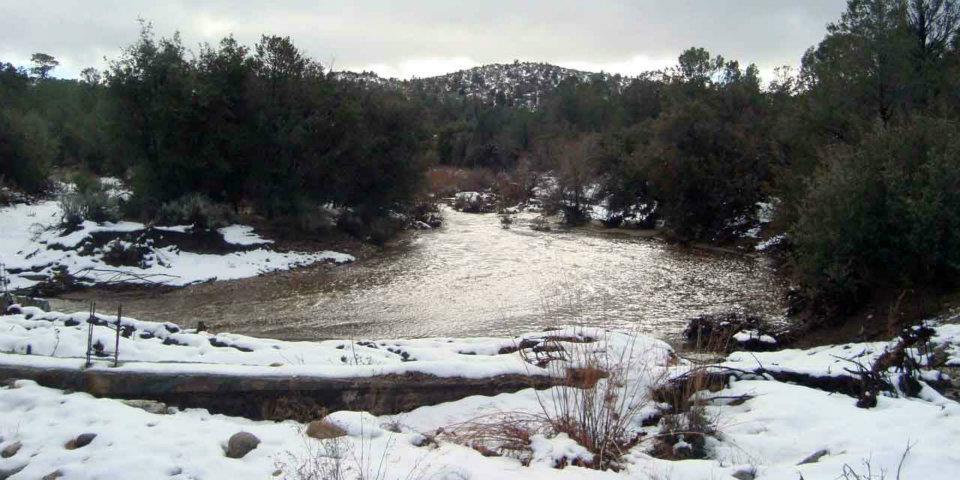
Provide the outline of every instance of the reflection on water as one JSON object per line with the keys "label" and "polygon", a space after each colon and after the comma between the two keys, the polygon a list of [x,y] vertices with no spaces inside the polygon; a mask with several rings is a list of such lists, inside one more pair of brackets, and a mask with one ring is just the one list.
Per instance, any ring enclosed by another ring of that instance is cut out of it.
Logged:
{"label": "reflection on water", "polygon": [[776,317],[782,310],[782,285],[762,259],[675,248],[653,240],[585,231],[565,232],[535,232],[520,222],[508,231],[500,228],[497,216],[468,214],[445,210],[445,226],[439,231],[418,233],[408,245],[346,267],[312,269],[239,281],[201,285],[163,294],[147,293],[101,294],[101,306],[122,300],[125,313],[142,319],[171,321],[190,326],[202,319],[211,329],[284,338],[310,339],[335,337],[364,338],[443,336],[509,335],[561,324],[593,325],[632,329],[666,336],[682,330],[684,319],[696,314],[738,306]]}

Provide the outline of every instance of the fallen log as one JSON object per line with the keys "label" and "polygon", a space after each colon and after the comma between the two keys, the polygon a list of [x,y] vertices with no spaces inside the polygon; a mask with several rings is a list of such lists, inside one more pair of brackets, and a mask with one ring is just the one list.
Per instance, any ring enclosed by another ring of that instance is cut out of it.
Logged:
{"label": "fallen log", "polygon": [[542,389],[569,383],[569,379],[541,376],[505,375],[483,378],[448,378],[419,373],[395,374],[367,377],[339,378],[282,375],[264,376],[162,372],[148,372],[103,368],[80,369],[74,368],[0,365],[0,380],[29,379],[47,387],[89,393],[98,397],[159,401],[182,408],[204,408],[211,412],[256,419],[310,421],[323,412],[342,410],[363,410],[376,415],[400,413],[424,406],[457,400],[474,395],[495,395],[530,388]]}

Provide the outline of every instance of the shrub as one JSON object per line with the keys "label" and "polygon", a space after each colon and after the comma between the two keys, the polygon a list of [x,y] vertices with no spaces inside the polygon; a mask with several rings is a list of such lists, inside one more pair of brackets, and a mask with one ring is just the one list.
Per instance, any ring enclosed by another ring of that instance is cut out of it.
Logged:
{"label": "shrub", "polygon": [[194,193],[182,196],[176,200],[162,204],[157,215],[157,221],[164,224],[173,225],[189,224],[201,229],[212,229],[226,226],[233,223],[234,217],[231,210],[228,206],[212,202],[203,195]]}
{"label": "shrub", "polygon": [[73,175],[72,182],[74,186],[73,190],[61,195],[60,204],[62,212],[62,223],[67,225],[76,226],[86,220],[90,220],[98,223],[119,221],[120,217],[120,200],[110,193],[110,187],[102,184],[96,177],[86,174]]}
{"label": "shrub", "polygon": [[854,306],[880,288],[909,288],[950,285],[960,274],[960,139],[956,134],[958,124],[945,120],[916,119],[905,125],[879,131],[869,136],[859,146],[834,148],[823,155],[823,165],[814,176],[792,231],[792,239],[796,247],[792,260],[794,272],[806,296],[818,306],[825,307],[844,304]]}
{"label": "shrub", "polygon": [[393,214],[384,214],[378,215],[366,220],[362,216],[350,212],[346,212],[337,218],[337,227],[341,230],[355,237],[368,241],[377,245],[384,245],[387,241],[396,236],[403,226],[405,218],[401,216]]}
{"label": "shrub", "polygon": [[[552,434],[564,433],[595,455],[588,466],[600,469],[619,469],[621,456],[643,440],[637,429],[655,408],[652,393],[665,379],[665,371],[657,364],[664,353],[655,346],[646,347],[633,336],[623,344],[617,345],[622,340],[614,337],[619,334],[604,333],[604,338],[583,338],[567,343],[572,338],[557,338],[548,340],[540,349],[544,352],[556,352],[563,361],[552,360],[546,365],[553,375],[561,375],[578,387],[560,387],[537,393],[543,416]],[[598,350],[596,345],[606,345],[609,351]]]}
{"label": "shrub", "polygon": [[421,199],[415,203],[410,209],[409,215],[412,221],[418,221],[424,223],[432,228],[437,228],[441,226],[443,222],[443,217],[437,202],[427,199]]}

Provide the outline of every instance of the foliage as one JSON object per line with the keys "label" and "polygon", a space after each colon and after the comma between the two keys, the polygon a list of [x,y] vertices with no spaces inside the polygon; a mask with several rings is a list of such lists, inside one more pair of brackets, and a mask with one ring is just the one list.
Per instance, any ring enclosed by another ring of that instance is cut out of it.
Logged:
{"label": "foliage", "polygon": [[955,134],[959,126],[955,121],[917,118],[903,125],[880,128],[855,147],[841,146],[825,151],[822,167],[815,174],[792,234],[795,245],[794,264],[797,275],[810,297],[831,305],[854,304],[876,288],[917,287],[932,284],[950,285],[960,274],[960,141]]}
{"label": "foliage", "polygon": [[36,193],[46,186],[49,169],[57,150],[56,144],[42,118],[33,112],[25,114],[11,111],[0,111],[0,176],[4,177],[27,192]]}
{"label": "foliage", "polygon": [[87,174],[77,174],[72,177],[73,189],[63,194],[60,199],[60,204],[62,212],[62,222],[69,226],[76,226],[87,220],[99,223],[119,220],[121,207],[119,199],[110,193],[110,187],[102,183],[94,176]]}
{"label": "foliage", "polygon": [[345,84],[326,75],[319,64],[304,56],[287,37],[265,36],[250,50],[229,37],[222,40],[217,48],[205,45],[196,59],[190,60],[178,36],[156,39],[149,25],[144,25],[140,38],[112,63],[106,82],[125,122],[121,137],[133,148],[136,195],[161,204],[192,194],[200,194],[215,202],[247,203],[270,217],[295,215],[327,203],[355,208],[366,223],[384,214],[384,210],[410,202],[421,185],[423,136],[416,107],[394,92]]}
{"label": "foliage", "polygon": [[214,203],[202,195],[197,193],[185,195],[175,200],[169,201],[161,205],[157,214],[157,221],[166,225],[191,225],[199,229],[214,229],[230,225],[233,221],[232,211],[226,205]]}

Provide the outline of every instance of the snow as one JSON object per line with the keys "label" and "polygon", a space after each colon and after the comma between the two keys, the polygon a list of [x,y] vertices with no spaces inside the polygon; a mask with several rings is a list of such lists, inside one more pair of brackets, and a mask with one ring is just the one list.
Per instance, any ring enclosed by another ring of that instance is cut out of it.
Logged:
{"label": "snow", "polygon": [[587,463],[593,461],[594,455],[588,450],[573,440],[565,433],[561,433],[549,439],[541,434],[533,435],[531,439],[532,459],[530,464],[552,467],[568,465],[578,461]]}
{"label": "snow", "polygon": [[[161,283],[174,286],[181,286],[204,281],[238,279],[278,270],[287,270],[320,262],[344,263],[355,260],[351,255],[331,251],[309,252],[280,252],[265,247],[271,240],[262,239],[247,226],[235,225],[221,229],[226,241],[241,246],[264,246],[259,248],[223,254],[197,253],[182,250],[173,245],[152,249],[144,258],[144,264],[137,266],[109,266],[103,262],[104,248],[96,248],[89,242],[94,234],[100,232],[128,233],[143,231],[147,226],[137,222],[97,223],[85,221],[74,231],[65,234],[59,227],[61,211],[57,201],[45,201],[34,204],[19,204],[0,208],[0,225],[5,226],[0,232],[0,261],[10,273],[10,288],[17,289],[33,286],[53,274],[57,267],[65,267],[70,273],[85,277],[82,281],[92,283],[117,280],[128,283]],[[185,233],[190,229],[185,226],[157,227],[157,230]],[[92,252],[81,255],[81,251],[87,244]],[[125,242],[119,245],[131,246]]]}
{"label": "snow", "polygon": [[778,234],[758,243],[755,247],[755,251],[765,251],[782,243],[788,239],[787,234]]}
{"label": "snow", "polygon": [[242,225],[232,225],[218,229],[217,231],[222,234],[226,242],[231,244],[244,246],[251,245],[257,245],[273,243],[273,240],[264,239],[253,232],[253,227]]}
{"label": "snow", "polygon": [[339,428],[347,435],[352,437],[369,438],[375,438],[383,435],[384,431],[380,426],[381,422],[378,418],[366,412],[339,411],[326,416],[323,420],[327,423]]}
{"label": "snow", "polygon": [[[531,364],[513,352],[520,343],[542,340],[547,335],[577,338],[591,337],[600,339],[595,348],[624,351],[628,348],[641,352],[655,352],[659,356],[670,355],[671,349],[667,344],[655,339],[584,328],[574,328],[547,332],[534,332],[515,338],[437,338],[367,341],[330,340],[318,342],[295,342],[258,338],[226,333],[195,332],[171,323],[149,322],[123,317],[120,326],[131,331],[129,337],[121,336],[119,347],[120,370],[136,372],[199,373],[273,377],[295,375],[323,378],[366,377],[391,374],[422,373],[443,377],[486,378],[500,375],[557,374]],[[0,316],[0,365],[39,365],[50,368],[78,368],[85,357],[88,313],[44,312],[36,307],[23,307],[20,314]],[[110,325],[93,325],[93,342],[102,344],[104,355],[113,362],[116,316],[98,315],[99,322]],[[92,368],[110,368],[106,363]]]}
{"label": "snow", "polygon": [[[555,465],[592,460],[590,452],[567,435],[540,431],[531,434],[529,465],[516,458],[487,456],[438,434],[472,422],[510,418],[538,419],[563,386],[541,391],[529,389],[492,396],[473,396],[394,415],[375,416],[365,412],[334,411],[324,420],[343,429],[348,436],[322,442],[303,436],[305,425],[292,422],[264,422],[211,414],[198,408],[159,415],[110,399],[98,399],[83,393],[67,393],[22,380],[0,390],[0,449],[19,441],[23,447],[11,458],[0,458],[0,472],[18,471],[11,480],[41,478],[59,469],[65,479],[125,478],[135,471],[137,478],[194,478],[198,479],[297,478],[290,472],[317,461],[328,469],[337,457],[350,478],[426,478],[447,479],[523,478],[538,479],[677,479],[731,478],[736,472],[755,471],[758,479],[840,479],[845,467],[864,474],[867,461],[875,475],[884,470],[893,479],[903,457],[901,478],[954,479],[960,468],[955,439],[960,438],[960,405],[925,386],[919,398],[879,397],[877,408],[858,409],[852,397],[774,381],[735,381],[723,390],[698,394],[708,403],[706,415],[716,421],[719,434],[707,440],[708,460],[670,461],[651,457],[645,440],[625,454],[626,465],[618,472]],[[409,340],[294,342],[183,330],[179,326],[122,318],[121,325],[134,329],[130,338],[121,338],[121,369],[138,368],[184,372],[217,369],[287,377],[306,374],[367,375],[403,367],[417,371],[464,376],[487,371],[494,365],[529,373],[539,371],[515,353],[499,353],[502,348],[545,337],[547,332],[533,333],[516,338],[442,338]],[[80,367],[86,324],[68,327],[66,323],[86,318],[84,314],[47,313],[25,307],[22,314],[0,316],[0,359],[5,364]],[[625,359],[630,366],[623,381],[629,385],[652,386],[664,374],[686,373],[690,365],[673,357],[668,346],[653,338],[595,329],[566,328],[549,334],[576,340],[559,342],[567,348],[578,347],[600,359]],[[843,373],[844,357],[868,363],[892,342],[869,342],[776,352],[732,353],[726,365],[792,369],[818,375]],[[934,343],[954,361],[960,360],[960,325],[935,325]],[[229,459],[223,454],[227,438],[241,431],[253,433],[262,443],[242,459]],[[83,432],[98,435],[88,446],[69,451],[62,446]],[[652,439],[657,429],[636,424],[631,429]],[[94,327],[95,339],[113,339],[107,327]],[[826,453],[812,463],[799,464],[821,450]],[[182,345],[163,345],[163,339],[174,339]],[[212,345],[211,340],[249,350]]]}
{"label": "snow", "polygon": [[733,339],[740,343],[746,343],[755,340],[767,344],[775,344],[777,343],[776,339],[769,335],[763,334],[756,330],[744,330],[737,333],[733,336]]}
{"label": "snow", "polygon": [[[960,436],[960,405],[955,403],[942,407],[921,400],[898,398],[880,398],[877,407],[872,409],[858,409],[848,397],[799,386],[767,381],[744,381],[735,383],[729,388],[714,395],[719,396],[751,395],[752,399],[738,406],[712,407],[713,413],[719,416],[724,439],[714,445],[717,462],[759,466],[759,478],[808,479],[830,479],[839,477],[844,464],[862,472],[864,459],[870,461],[876,474],[881,468],[894,473],[908,443],[913,446],[903,466],[902,478],[951,479],[960,471],[960,458],[951,447]],[[796,465],[818,450],[828,450],[828,454],[817,462],[804,465]]]}

